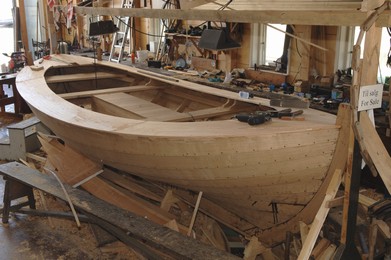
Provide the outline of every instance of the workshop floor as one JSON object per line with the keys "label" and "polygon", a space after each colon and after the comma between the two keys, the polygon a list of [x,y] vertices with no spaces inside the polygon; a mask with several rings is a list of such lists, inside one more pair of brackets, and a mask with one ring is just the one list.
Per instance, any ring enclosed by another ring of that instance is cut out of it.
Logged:
{"label": "workshop floor", "polygon": [[[29,216],[11,212],[8,224],[0,224],[0,260],[4,259],[11,260],[27,259],[31,260],[56,259],[141,259],[134,253],[118,241],[99,248],[97,245],[97,241],[92,232],[91,226],[83,222],[80,231],[77,227],[74,221],[52,218]],[[49,197],[45,196],[48,207],[53,210],[53,208],[66,210],[66,205]],[[3,202],[4,186],[4,182],[1,178],[0,183],[0,201]],[[38,209],[40,206],[40,201],[39,196],[36,196]]]}

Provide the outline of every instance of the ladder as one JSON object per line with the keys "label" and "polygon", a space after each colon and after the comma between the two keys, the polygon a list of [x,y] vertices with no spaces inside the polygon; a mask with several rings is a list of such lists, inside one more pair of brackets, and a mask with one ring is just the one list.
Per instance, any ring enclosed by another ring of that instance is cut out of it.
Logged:
{"label": "ladder", "polygon": [[[128,17],[118,17],[117,22],[117,28],[121,28],[126,27],[124,28],[126,29],[117,31],[114,35],[112,42],[111,53],[110,51],[109,61],[120,63],[123,57],[124,50],[126,41],[129,31],[129,22],[130,18]],[[133,3],[129,0],[122,0],[121,7],[122,8],[131,8],[133,7]],[[118,52],[118,56],[116,56],[116,51]]]}

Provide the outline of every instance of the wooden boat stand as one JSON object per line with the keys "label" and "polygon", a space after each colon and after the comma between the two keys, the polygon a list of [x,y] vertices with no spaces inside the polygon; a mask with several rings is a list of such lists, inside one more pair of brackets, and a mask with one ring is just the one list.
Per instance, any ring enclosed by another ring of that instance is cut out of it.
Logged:
{"label": "wooden boat stand", "polygon": [[[144,218],[100,200],[86,192],[64,184],[70,198],[76,209],[84,214],[81,219],[95,224],[150,259],[160,259],[163,257],[170,259],[238,259],[237,257],[227,252],[221,251],[212,246],[203,243],[162,226],[155,224]],[[3,223],[8,223],[9,210],[15,210],[23,206],[29,205],[31,209],[35,209],[35,200],[32,192],[33,188],[40,190],[66,202],[66,197],[59,184],[55,179],[50,176],[41,174],[39,171],[35,170],[16,162],[12,162],[0,165],[0,173],[7,179],[4,197],[6,202],[3,210]],[[26,196],[30,199],[29,202],[15,206],[10,206],[11,201]],[[61,214],[54,214],[48,213],[47,216],[61,216]],[[37,215],[46,215],[45,212],[37,211]],[[69,218],[69,214],[62,215]]]}
{"label": "wooden boat stand", "polygon": [[[388,190],[391,191],[391,181],[388,175],[391,164],[391,159],[388,154],[375,129],[370,122],[367,111],[358,112],[359,92],[361,86],[371,85],[376,82],[376,77],[377,65],[379,59],[378,55],[373,55],[378,47],[372,39],[379,35],[379,30],[374,28],[374,24],[381,14],[385,11],[390,9],[391,5],[390,1],[386,1],[373,12],[367,15],[368,17],[361,27],[360,33],[353,49],[352,67],[354,72],[353,82],[351,90],[351,101],[353,122],[352,126],[355,138],[352,159],[351,171],[349,172],[345,182],[345,196],[343,216],[343,222],[341,238],[341,252],[340,257],[335,259],[357,259],[361,258],[356,246],[354,236],[355,236],[359,191],[361,167],[362,157],[371,170],[374,175],[379,174]],[[364,59],[360,61],[360,45],[365,33],[366,37]]]}
{"label": "wooden boat stand", "polygon": [[[374,175],[379,174],[383,181],[389,192],[391,191],[391,179],[388,174],[391,167],[391,158],[385,148],[370,120],[367,111],[358,112],[357,109],[358,99],[360,86],[370,85],[376,82],[376,70],[377,66],[374,66],[378,60],[378,56],[372,54],[376,52],[376,45],[371,41],[372,35],[367,36],[366,51],[371,54],[369,59],[360,60],[360,44],[365,33],[369,31],[382,12],[391,8],[391,1],[385,1],[375,12],[371,13],[361,27],[361,31],[356,44],[354,47],[352,67],[354,71],[353,85],[351,90],[352,124],[352,129],[354,132],[354,141],[351,141],[347,170],[345,173],[345,192],[343,200],[343,215],[341,235],[341,244],[334,254],[333,259],[362,259],[355,243],[356,224],[358,209],[361,166],[362,158],[366,163]],[[373,259],[374,255],[374,248],[376,240],[377,230],[379,227],[386,238],[390,238],[391,236],[389,228],[385,222],[374,217],[371,224],[369,242],[369,259]],[[300,254],[308,253],[306,258],[298,258],[307,260],[312,247],[310,247]],[[374,73],[367,72],[374,69]],[[322,206],[317,215],[322,211]],[[320,223],[316,223],[318,227]],[[314,223],[317,219],[316,217]]]}

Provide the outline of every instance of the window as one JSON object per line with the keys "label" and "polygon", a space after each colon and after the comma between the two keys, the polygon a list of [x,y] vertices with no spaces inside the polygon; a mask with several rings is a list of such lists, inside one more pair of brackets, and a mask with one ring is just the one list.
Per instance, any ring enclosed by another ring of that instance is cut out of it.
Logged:
{"label": "window", "polygon": [[277,60],[282,57],[283,52],[285,37],[285,33],[281,32],[286,30],[286,25],[278,24],[270,24],[270,26],[263,24],[252,24],[252,54],[250,60],[250,64],[265,65],[270,66],[268,65],[275,66]]}
{"label": "window", "polygon": [[0,35],[2,36],[3,40],[0,41],[0,58],[1,72],[6,72],[6,66],[8,66],[8,62],[9,58],[3,55],[3,53],[11,54],[14,50],[14,34],[13,25],[12,4],[12,0],[2,0],[2,7],[0,10],[0,24],[1,22],[0,31]]}

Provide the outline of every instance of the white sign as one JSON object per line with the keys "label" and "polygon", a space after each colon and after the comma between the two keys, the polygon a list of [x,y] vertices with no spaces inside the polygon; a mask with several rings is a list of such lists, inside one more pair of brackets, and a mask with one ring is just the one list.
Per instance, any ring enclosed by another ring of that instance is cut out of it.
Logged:
{"label": "white sign", "polygon": [[358,111],[368,110],[371,109],[380,108],[382,105],[383,85],[382,84],[378,84],[376,85],[362,86],[360,89],[358,105]]}

